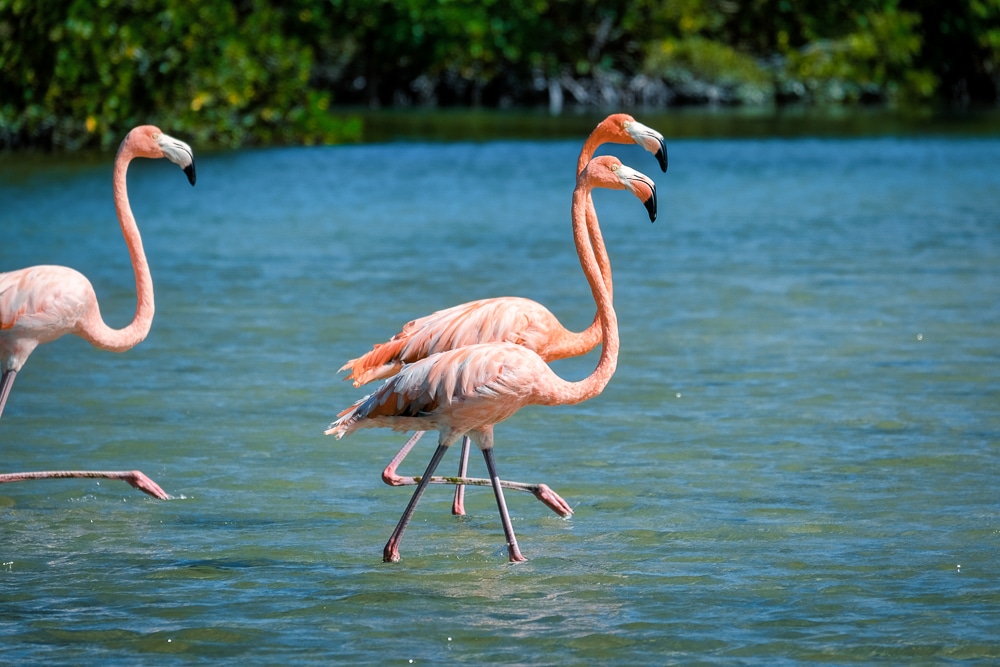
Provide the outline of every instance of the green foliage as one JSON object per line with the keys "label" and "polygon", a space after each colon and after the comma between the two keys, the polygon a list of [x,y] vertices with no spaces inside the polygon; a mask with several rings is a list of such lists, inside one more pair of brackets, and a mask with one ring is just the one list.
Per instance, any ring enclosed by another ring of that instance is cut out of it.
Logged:
{"label": "green foliage", "polygon": [[[0,146],[113,147],[131,125],[151,121],[204,145],[236,146],[251,143],[323,143],[358,140],[361,122],[334,114],[332,105],[479,105],[540,104],[568,89],[579,103],[598,104],[630,99],[673,99],[751,104],[790,100],[821,104],[877,101],[893,104],[934,101],[996,103],[1000,94],[1000,0],[670,0],[181,0],[0,0]],[[643,89],[629,99],[623,91]]]}
{"label": "green foliage", "polygon": [[745,104],[762,104],[773,98],[774,92],[772,77],[756,59],[724,44],[696,36],[663,40],[650,49],[645,64],[645,69],[649,74],[660,76],[683,93],[685,89],[700,84],[726,89],[730,96]]}
{"label": "green foliage", "polygon": [[822,102],[859,101],[867,94],[895,101],[925,101],[935,92],[936,80],[932,72],[914,67],[922,44],[920,33],[920,17],[914,13],[899,11],[893,6],[883,11],[870,11],[856,16],[856,29],[838,38],[818,41],[789,55],[785,76],[803,82],[814,98]]}
{"label": "green foliage", "polygon": [[937,93],[938,78],[921,60],[923,44],[921,16],[915,12],[901,10],[895,0],[876,2],[812,2],[794,3],[757,0],[733,6],[699,0],[682,0],[668,5],[665,15],[677,26],[682,38],[658,41],[648,53],[645,69],[676,83],[681,91],[695,82],[732,91],[729,97],[741,103],[755,103],[771,95],[822,104],[879,101],[895,104],[927,102]]}
{"label": "green foliage", "polygon": [[978,102],[997,102],[1000,97],[1000,51],[997,46],[1000,29],[1000,0],[962,0],[947,2],[936,0],[900,0],[901,7],[920,15],[923,41],[918,60],[922,67],[932,70],[938,80],[935,93],[937,98],[961,105]]}
{"label": "green foliage", "polygon": [[149,121],[202,144],[231,145],[296,141],[333,142],[358,138],[358,123],[341,122],[329,114],[330,96],[308,88],[313,52],[296,39],[271,29],[280,20],[279,11],[261,0],[253,0],[239,13],[231,2],[212,0],[190,3],[179,0],[78,0],[68,3],[51,0],[0,0],[0,35],[5,36],[0,52],[0,89],[4,94],[0,112],[0,144],[31,143],[71,148],[93,144],[113,148],[131,126]]}

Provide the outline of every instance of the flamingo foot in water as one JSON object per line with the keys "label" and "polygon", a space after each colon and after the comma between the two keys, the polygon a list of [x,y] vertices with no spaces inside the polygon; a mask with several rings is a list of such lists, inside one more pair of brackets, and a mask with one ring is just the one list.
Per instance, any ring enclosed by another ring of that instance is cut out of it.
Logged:
{"label": "flamingo foot in water", "polygon": [[565,518],[572,516],[573,511],[566,501],[549,487],[544,484],[539,484],[532,487],[531,491],[535,497],[559,515]]}
{"label": "flamingo foot in water", "polygon": [[154,481],[146,475],[140,471],[136,470],[125,474],[121,479],[140,491],[159,499],[165,500],[169,500],[170,496]]}

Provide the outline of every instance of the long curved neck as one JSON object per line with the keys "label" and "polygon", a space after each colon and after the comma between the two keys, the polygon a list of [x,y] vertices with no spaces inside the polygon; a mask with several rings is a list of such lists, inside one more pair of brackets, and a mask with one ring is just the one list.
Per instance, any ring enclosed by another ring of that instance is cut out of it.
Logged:
{"label": "long curved neck", "polygon": [[127,168],[134,156],[126,138],[119,150],[115,162],[113,176],[114,203],[121,228],[129,253],[135,276],[137,297],[137,308],[132,322],[122,329],[111,329],[102,319],[99,309],[95,308],[83,324],[82,336],[98,348],[119,352],[130,349],[146,338],[151,326],[155,310],[152,278],[144,252],[139,231],[128,200],[126,181]]}
{"label": "long curved neck", "polygon": [[593,157],[598,147],[606,141],[604,134],[603,129],[600,125],[587,137],[578,157],[578,161],[576,171],[577,176],[582,172]]}
{"label": "long curved neck", "polygon": [[[608,291],[610,297],[613,293],[612,280],[610,262],[601,234],[591,196],[587,195],[587,224],[591,232],[591,237],[594,241],[593,248],[601,275]],[[604,122],[592,131],[586,140],[579,155],[576,172],[578,178],[593,157],[598,147],[608,141],[615,141],[612,135],[605,130]],[[596,336],[600,326],[599,315],[595,315],[594,321],[582,335]],[[597,337],[589,349],[592,349],[601,339]]]}
{"label": "long curved neck", "polygon": [[[548,349],[546,358],[552,360],[583,355],[594,349],[602,341],[600,315],[595,313],[594,319],[586,329],[580,332],[565,331],[561,340]],[[586,216],[587,224],[590,229],[598,268],[610,296],[613,292],[610,261],[597,223],[592,201],[588,196]],[[598,126],[588,137],[579,155],[577,166],[577,177],[581,173],[592,158],[598,147],[607,141],[608,137],[602,126]]]}
{"label": "long curved neck", "polygon": [[[587,226],[599,273],[609,295],[609,299],[613,298],[613,285],[610,261],[597,220],[596,212],[592,199],[589,195],[586,214]],[[585,352],[593,349],[602,339],[600,313],[596,313],[592,322],[584,331],[579,333],[579,338],[585,348]]]}
{"label": "long curved neck", "polygon": [[578,382],[560,382],[560,389],[552,398],[556,404],[572,404],[581,402],[601,393],[615,372],[620,345],[617,318],[610,293],[601,274],[597,257],[605,249],[591,195],[591,186],[579,182],[573,196],[572,210],[574,239],[583,269],[596,302],[601,338],[603,342],[601,354],[597,366],[590,376]]}
{"label": "long curved neck", "polygon": [[[591,232],[591,237],[594,241],[593,248],[601,275],[608,291],[610,297],[613,293],[610,261],[601,234],[592,200],[588,193],[587,200],[587,224]],[[578,178],[588,164],[593,158],[597,148],[611,138],[605,130],[602,122],[587,138],[579,154],[576,172]],[[600,340],[598,334],[600,327],[599,315],[595,315],[594,321],[582,335],[596,337],[594,341],[588,349],[592,349]]]}
{"label": "long curved neck", "polygon": [[[601,275],[610,296],[613,295],[613,288],[610,261],[601,234],[592,200],[588,194],[587,217],[587,223],[593,242],[593,248]],[[601,124],[587,138],[579,154],[576,172],[577,176],[584,170],[598,148],[609,139]],[[600,326],[600,316],[598,312],[589,327],[578,335],[586,347],[585,352],[592,349],[601,341]]]}

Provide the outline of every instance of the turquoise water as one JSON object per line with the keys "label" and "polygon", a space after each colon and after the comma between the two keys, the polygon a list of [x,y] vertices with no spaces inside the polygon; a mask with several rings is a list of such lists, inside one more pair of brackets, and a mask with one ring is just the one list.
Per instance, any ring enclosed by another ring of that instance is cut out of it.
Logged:
{"label": "turquoise water", "polygon": [[[450,516],[450,490],[430,487],[403,541],[401,563],[381,564],[381,551],[411,492],[382,485],[378,475],[405,436],[371,429],[339,441],[321,434],[336,413],[361,396],[335,370],[414,317],[473,298],[514,294],[537,299],[578,330],[590,322],[594,306],[570,243],[569,206],[578,140],[392,144],[197,153],[198,186],[165,161],[133,163],[128,186],[157,287],[157,314],[148,340],[119,356],[68,337],[38,349],[19,376],[0,424],[4,471],[62,468],[142,469],[176,498],[158,502],[117,481],[66,480],[0,485],[0,663],[7,664],[527,664],[996,664],[1000,652],[1000,139],[966,137],[670,141],[670,172],[660,174],[652,157],[632,146],[609,149],[659,183],[660,216],[651,226],[635,198],[612,191],[594,196],[613,263],[622,348],[618,372],[602,396],[574,407],[528,408],[497,428],[497,460],[503,478],[550,484],[576,509],[565,521],[526,494],[507,493],[525,564],[510,565],[491,493],[471,488],[465,518]],[[134,311],[133,279],[110,199],[110,156],[96,160],[0,157],[0,268],[59,262],[90,276],[109,324],[123,326]],[[595,355],[554,364],[566,378],[583,378],[597,362]],[[402,470],[417,475],[431,454],[433,438],[424,440]]]}

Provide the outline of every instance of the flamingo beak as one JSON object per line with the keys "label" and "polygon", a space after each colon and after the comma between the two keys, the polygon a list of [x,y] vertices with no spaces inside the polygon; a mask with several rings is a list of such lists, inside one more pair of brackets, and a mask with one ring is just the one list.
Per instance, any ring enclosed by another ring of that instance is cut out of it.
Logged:
{"label": "flamingo beak", "polygon": [[188,144],[165,134],[161,134],[157,139],[158,144],[163,152],[164,156],[182,168],[192,186],[196,183],[196,173],[193,152]]}
{"label": "flamingo beak", "polygon": [[659,163],[662,171],[666,172],[668,168],[668,156],[665,138],[661,136],[659,139],[660,148],[656,151],[655,156]]}
{"label": "flamingo beak", "polygon": [[[657,216],[657,206],[656,185],[649,177],[637,171],[619,163],[615,171],[625,188],[637,196],[644,204],[651,222],[654,222]],[[639,186],[640,182],[645,188]]]}
{"label": "flamingo beak", "polygon": [[643,202],[649,216],[651,223],[654,222],[657,216],[657,203],[656,190],[654,186],[650,197]]}
{"label": "flamingo beak", "polygon": [[657,131],[637,121],[633,121],[626,125],[626,130],[631,136],[634,142],[654,154],[663,172],[666,172],[668,167],[668,158],[665,138]]}

